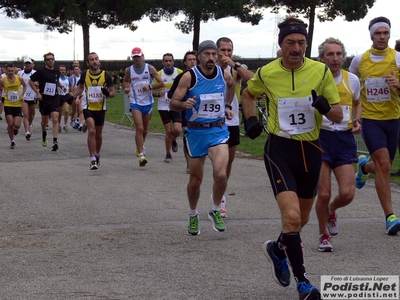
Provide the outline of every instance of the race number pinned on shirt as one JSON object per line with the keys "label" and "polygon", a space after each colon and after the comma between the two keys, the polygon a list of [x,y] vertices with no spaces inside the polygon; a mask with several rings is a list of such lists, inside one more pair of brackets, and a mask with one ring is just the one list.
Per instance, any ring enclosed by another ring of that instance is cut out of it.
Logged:
{"label": "race number pinned on shirt", "polygon": [[204,118],[215,119],[222,116],[224,113],[224,94],[222,93],[213,93],[211,94],[200,94],[200,104],[198,114],[198,116]]}
{"label": "race number pinned on shirt", "polygon": [[88,100],[91,102],[101,102],[103,99],[103,94],[100,86],[89,86],[87,96],[88,94]]}
{"label": "race number pinned on shirt", "polygon": [[45,85],[43,93],[44,95],[53,96],[55,95],[56,89],[56,85],[57,84],[53,83],[46,82]]}
{"label": "race number pinned on shirt", "polygon": [[32,91],[26,91],[24,97],[26,100],[34,99],[34,96]]}
{"label": "race number pinned on shirt", "polygon": [[17,102],[19,100],[19,96],[17,91],[9,91],[8,94],[8,100],[12,102]]}
{"label": "race number pinned on shirt", "polygon": [[348,129],[348,124],[350,120],[350,107],[347,105],[341,105],[341,106],[343,113],[343,118],[341,123],[335,123],[331,121],[324,115],[323,116],[322,124],[322,128],[327,130],[334,131],[343,131]]}
{"label": "race number pinned on shirt", "polygon": [[312,131],[315,127],[315,123],[314,121],[315,117],[314,109],[311,105],[312,101],[310,96],[298,98],[278,98],[278,112],[279,122],[281,130],[291,135],[294,134],[299,134],[306,133]]}
{"label": "race number pinned on shirt", "polygon": [[379,102],[390,101],[391,99],[391,93],[390,88],[385,79],[383,78],[366,78],[365,82],[365,86],[366,96],[367,102]]}
{"label": "race number pinned on shirt", "polygon": [[144,86],[147,85],[148,85],[148,83],[144,81],[141,81],[134,84],[134,86],[135,92],[137,96],[142,95],[145,91],[143,89]]}

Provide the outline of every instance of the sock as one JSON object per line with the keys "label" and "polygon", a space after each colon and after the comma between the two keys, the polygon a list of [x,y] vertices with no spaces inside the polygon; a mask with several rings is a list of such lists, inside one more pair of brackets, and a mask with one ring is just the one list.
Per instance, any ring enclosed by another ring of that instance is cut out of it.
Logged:
{"label": "sock", "polygon": [[218,206],[213,203],[212,207],[212,211],[220,211],[220,206]]}
{"label": "sock", "polygon": [[100,155],[100,153],[95,152],[95,157],[99,157]]}
{"label": "sock", "polygon": [[276,242],[273,246],[273,252],[278,258],[282,259],[286,258],[286,254],[284,250],[284,246],[282,240],[282,233],[281,233]]}
{"label": "sock", "polygon": [[53,142],[56,143],[57,143],[57,138],[53,138]]}
{"label": "sock", "polygon": [[294,277],[296,282],[305,282],[309,283],[305,269],[304,262],[303,252],[303,248],[301,243],[300,232],[294,232],[282,234],[282,241],[285,248],[286,254],[291,266]]}
{"label": "sock", "polygon": [[42,138],[45,139],[47,135],[47,132],[45,131],[43,132],[42,133]]}
{"label": "sock", "polygon": [[91,159],[92,161],[96,161],[96,157],[92,156]]}
{"label": "sock", "polygon": [[198,210],[196,209],[194,210],[190,210],[190,216],[193,216],[191,217],[198,215]]}
{"label": "sock", "polygon": [[363,174],[366,175],[368,174],[365,169],[365,165],[367,164],[365,164],[360,167],[360,168]]}
{"label": "sock", "polygon": [[334,215],[335,211],[328,210],[329,214],[330,215]]}

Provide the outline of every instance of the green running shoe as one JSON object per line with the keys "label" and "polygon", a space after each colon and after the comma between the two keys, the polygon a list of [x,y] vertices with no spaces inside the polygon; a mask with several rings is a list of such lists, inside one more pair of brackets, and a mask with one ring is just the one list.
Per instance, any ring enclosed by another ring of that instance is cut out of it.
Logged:
{"label": "green running shoe", "polygon": [[47,141],[47,136],[43,138],[42,136],[42,141],[41,142],[43,147],[47,147],[48,142]]}
{"label": "green running shoe", "polygon": [[389,235],[396,235],[400,230],[400,223],[399,219],[394,215],[392,215],[388,217],[386,223],[386,229],[387,229],[386,233]]}
{"label": "green running shoe", "polygon": [[210,211],[208,215],[208,217],[213,223],[213,229],[216,231],[221,232],[225,231],[226,227],[226,226],[221,216],[221,215],[220,211]]}
{"label": "green running shoe", "polygon": [[190,235],[198,235],[200,234],[199,225],[198,226],[199,220],[199,216],[197,215],[195,216],[190,216],[189,219],[189,223],[187,233]]}

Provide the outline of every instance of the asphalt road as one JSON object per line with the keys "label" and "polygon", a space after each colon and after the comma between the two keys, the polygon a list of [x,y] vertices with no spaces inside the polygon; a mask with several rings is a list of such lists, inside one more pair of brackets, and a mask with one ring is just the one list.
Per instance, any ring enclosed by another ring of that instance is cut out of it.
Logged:
{"label": "asphalt road", "polygon": [[[134,132],[131,128],[110,124],[105,125],[100,170],[90,171],[86,134],[72,130],[59,136],[59,151],[51,152],[51,133],[48,148],[41,147],[38,116],[36,117],[32,141],[26,141],[22,131],[16,138],[16,148],[12,151],[5,129],[5,121],[0,121],[0,172],[1,176],[0,237],[0,299],[147,299],[298,299],[294,282],[287,289],[279,286],[272,280],[269,264],[260,247],[265,240],[278,238],[280,227],[280,216],[262,161],[239,155],[235,160],[227,191],[228,216],[226,233],[214,232],[206,214],[211,207],[212,174],[210,162],[206,163],[199,205],[201,236],[189,236],[186,232],[189,209],[186,194],[187,176],[180,138],[178,153],[173,153],[173,163],[164,163],[164,142],[162,134],[149,134],[146,140],[146,152],[149,163],[144,167],[139,167],[138,159],[135,155]],[[319,286],[321,275],[398,275],[400,269],[399,254],[400,236],[386,236],[383,212],[377,199],[372,181],[361,190],[357,190],[355,200],[348,206],[338,211],[339,235],[333,238],[334,253],[318,253],[318,231],[315,212],[301,234],[304,246],[306,266],[311,282]],[[394,187],[393,200],[395,211],[400,216],[400,194]]]}

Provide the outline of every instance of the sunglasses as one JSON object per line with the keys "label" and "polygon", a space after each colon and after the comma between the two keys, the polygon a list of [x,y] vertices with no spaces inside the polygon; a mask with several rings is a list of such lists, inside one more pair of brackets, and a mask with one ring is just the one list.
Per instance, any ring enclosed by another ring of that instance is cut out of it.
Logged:
{"label": "sunglasses", "polygon": [[44,60],[49,61],[54,61],[54,58],[47,58]]}

